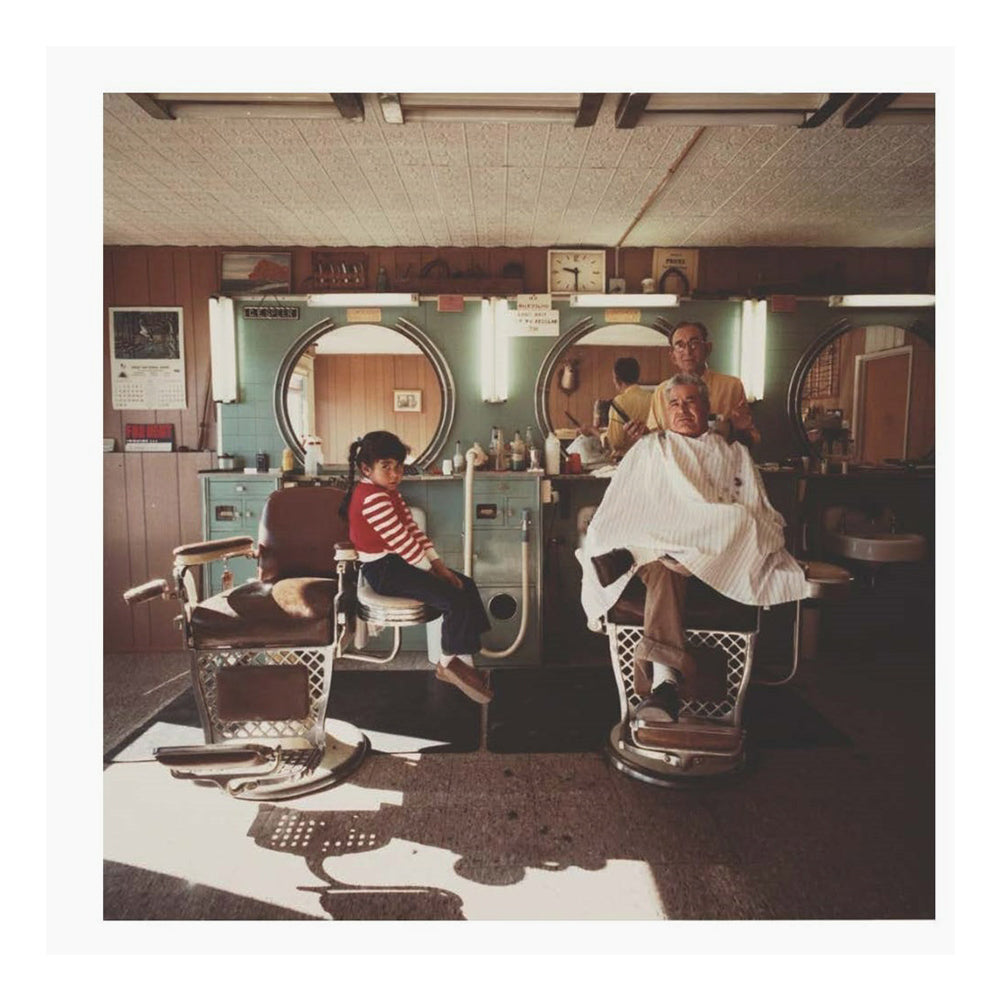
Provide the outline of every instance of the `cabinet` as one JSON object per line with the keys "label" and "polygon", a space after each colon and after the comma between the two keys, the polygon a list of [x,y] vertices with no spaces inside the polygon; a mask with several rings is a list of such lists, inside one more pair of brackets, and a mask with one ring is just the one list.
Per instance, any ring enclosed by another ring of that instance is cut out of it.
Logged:
{"label": "cabinet", "polygon": [[[224,474],[201,474],[203,537],[207,540],[216,540],[239,535],[248,535],[256,539],[261,511],[268,496],[280,487],[280,475],[268,475]],[[256,578],[257,568],[254,559],[236,558],[229,561],[229,568],[233,572],[235,585]],[[220,592],[223,566],[220,561],[207,566],[207,579],[203,581],[206,596]]]}

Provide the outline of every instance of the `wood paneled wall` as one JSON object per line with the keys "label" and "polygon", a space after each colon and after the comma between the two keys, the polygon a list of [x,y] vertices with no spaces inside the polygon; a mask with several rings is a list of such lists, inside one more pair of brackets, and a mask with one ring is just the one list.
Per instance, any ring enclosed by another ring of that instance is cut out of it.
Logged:
{"label": "wood paneled wall", "polygon": [[[432,366],[423,355],[338,355],[316,355],[315,370],[317,432],[323,440],[324,459],[328,462],[346,462],[350,444],[358,436],[374,429],[389,430],[419,454],[431,440],[440,418],[442,403],[440,388]],[[419,390],[422,394],[421,412],[394,412],[394,389]]]}
{"label": "wood paneled wall", "polygon": [[[916,248],[768,248],[736,247],[700,249],[696,295],[718,295],[823,294],[934,291],[934,249]],[[427,294],[487,291],[492,294],[547,292],[547,248],[498,248],[423,247],[418,248],[351,247],[341,250],[366,254],[367,289],[374,290],[379,266],[385,267],[391,290],[418,290]],[[640,293],[642,279],[651,276],[653,248],[606,250],[606,275],[625,278],[628,293]],[[312,248],[292,248],[293,291],[306,291],[312,268]],[[421,280],[420,271],[437,260],[446,263],[452,278],[444,278],[438,270]],[[505,265],[519,265],[524,276],[519,281],[503,278]],[[471,273],[481,273],[485,278],[467,277]]]}
{"label": "wood paneled wall", "polygon": [[[104,645],[106,651],[179,650],[180,638],[171,621],[179,609],[175,602],[156,601],[131,609],[122,600],[123,591],[150,578],[169,577],[173,547],[202,537],[197,471],[213,465],[210,451],[196,452],[210,379],[208,299],[218,288],[218,253],[212,248],[106,248],[104,256],[103,366],[104,380],[104,437],[115,438],[117,452],[104,455]],[[183,317],[187,407],[183,410],[114,410],[111,405],[108,306],[182,306]],[[122,453],[126,422],[174,423],[177,446],[191,451],[168,453]],[[206,446],[214,447],[214,411],[209,408]]]}

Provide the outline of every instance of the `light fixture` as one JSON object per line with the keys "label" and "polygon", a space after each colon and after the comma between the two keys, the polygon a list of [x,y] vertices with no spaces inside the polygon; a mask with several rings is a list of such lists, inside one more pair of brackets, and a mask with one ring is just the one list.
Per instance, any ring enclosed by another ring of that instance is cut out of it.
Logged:
{"label": "light fixture", "polygon": [[834,295],[829,297],[828,303],[830,307],[933,307],[935,303],[935,295],[931,294],[849,294],[847,295]]}
{"label": "light fixture", "polygon": [[740,351],[740,376],[747,394],[748,401],[752,402],[763,398],[765,379],[767,300],[745,299],[742,305],[742,317]]}
{"label": "light fixture", "polygon": [[209,297],[210,357],[213,401],[226,403],[238,401],[237,378],[235,324],[234,302],[230,297]]}
{"label": "light fixture", "polygon": [[483,401],[493,403],[506,402],[509,392],[509,340],[507,335],[505,318],[498,314],[507,310],[507,301],[503,298],[483,298],[482,303],[480,332],[481,368],[481,393]]}
{"label": "light fixture", "polygon": [[679,306],[680,302],[679,296],[675,294],[574,294],[570,296],[570,306],[578,308],[601,307],[647,307],[651,308],[674,307]]}
{"label": "light fixture", "polygon": [[350,293],[323,293],[307,294],[306,299],[307,306],[329,306],[414,307],[419,305],[419,295],[415,293],[396,293],[390,292],[376,293],[352,292]]}

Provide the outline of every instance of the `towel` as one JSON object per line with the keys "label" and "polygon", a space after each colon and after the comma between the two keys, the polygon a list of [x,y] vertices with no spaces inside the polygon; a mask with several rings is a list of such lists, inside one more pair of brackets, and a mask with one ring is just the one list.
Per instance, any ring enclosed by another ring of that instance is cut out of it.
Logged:
{"label": "towel", "polygon": [[635,557],[636,567],[668,555],[724,596],[749,605],[774,605],[804,598],[809,594],[803,569],[784,548],[784,520],[770,503],[748,450],[740,443],[729,444],[719,435],[709,431],[697,438],[664,431],[643,436],[623,458],[588,529],[582,550],[576,551],[583,570],[582,604],[592,623],[610,608],[627,585],[631,572],[605,588],[599,583],[590,558],[617,548],[628,548]]}

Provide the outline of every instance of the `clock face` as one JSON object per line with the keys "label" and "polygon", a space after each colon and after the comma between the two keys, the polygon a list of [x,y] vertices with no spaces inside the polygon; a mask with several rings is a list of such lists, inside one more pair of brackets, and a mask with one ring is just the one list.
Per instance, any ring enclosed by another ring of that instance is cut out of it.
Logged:
{"label": "clock face", "polygon": [[605,289],[605,252],[601,250],[549,250],[548,257],[549,292],[592,292],[602,293]]}

